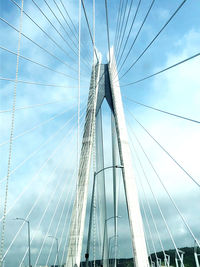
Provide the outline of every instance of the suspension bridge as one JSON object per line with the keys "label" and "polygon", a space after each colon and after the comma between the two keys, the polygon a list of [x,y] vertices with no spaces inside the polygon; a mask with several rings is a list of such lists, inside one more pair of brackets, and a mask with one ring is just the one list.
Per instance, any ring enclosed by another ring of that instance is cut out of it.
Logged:
{"label": "suspension bridge", "polygon": [[200,40],[199,19],[200,2],[189,0],[168,2],[152,0],[87,1],[57,0],[2,0],[0,17],[1,37],[0,49],[1,57],[0,79],[1,84],[0,118],[1,122],[0,150],[1,154],[0,189],[0,214],[1,230],[0,267],[32,266],[101,267],[117,266],[154,267],[200,267],[200,213],[199,128],[200,85],[199,74],[199,44]]}

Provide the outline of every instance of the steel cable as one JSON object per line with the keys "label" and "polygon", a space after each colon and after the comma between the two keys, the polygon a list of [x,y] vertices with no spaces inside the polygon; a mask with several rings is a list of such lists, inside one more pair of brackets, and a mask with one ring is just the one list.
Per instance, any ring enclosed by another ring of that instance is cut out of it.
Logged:
{"label": "steel cable", "polygon": [[115,32],[114,44],[114,48],[116,48],[116,43],[118,32],[119,18],[120,13],[121,9],[120,7],[121,7],[122,0],[120,0],[120,1],[117,14],[117,22]]}
{"label": "steel cable", "polygon": [[[139,177],[138,177],[139,179],[138,180],[142,189],[143,193],[143,195],[145,198],[145,200],[146,202],[151,216],[154,226],[155,229],[157,234],[158,240],[160,244],[161,249],[163,253],[164,259],[166,259],[166,255],[162,240],[161,241],[161,236],[160,236],[157,224],[154,217],[152,209],[147,196],[143,186],[142,181],[139,174],[138,170],[136,168],[137,173]],[[132,146],[136,156],[137,160],[138,161],[143,173],[144,176],[147,180],[147,175],[144,169],[144,167],[139,157],[135,147],[133,144],[132,139],[130,138]]]}
{"label": "steel cable", "polygon": [[[49,67],[45,65],[35,61],[31,59],[21,55],[19,55],[20,57],[21,58],[37,65],[39,65],[39,66],[49,70],[55,73],[57,73],[68,77],[68,75],[64,73],[57,71],[56,70]],[[1,49],[14,55],[17,55],[17,53],[15,53],[15,52],[8,49],[4,47],[0,46],[0,50]],[[77,72],[77,70],[73,68],[73,67],[69,65],[68,67],[70,67],[70,69],[76,72]]]}
{"label": "steel cable", "polygon": [[129,56],[131,51],[132,51],[134,45],[144,25],[148,17],[153,6],[155,2],[155,0],[152,0],[150,7],[149,7],[144,19],[142,22],[142,23],[135,37],[129,50],[126,56],[119,69],[118,73],[120,73],[120,72],[122,68]]}
{"label": "steel cable", "polygon": [[[46,207],[45,206],[44,212],[43,212],[38,224],[37,225],[36,230],[35,230],[30,242],[30,246],[32,244],[36,236],[37,232],[40,228],[44,218],[46,214],[48,209],[49,209],[52,199],[55,197],[58,190],[60,179],[64,176],[62,175],[61,174],[59,179],[57,179],[56,187],[55,185],[53,193],[50,194],[50,198],[48,200]],[[25,252],[19,265],[19,267],[21,267],[28,252],[28,247],[27,250]],[[70,188],[73,181],[73,179],[70,180],[69,188]],[[65,207],[66,201],[68,199],[69,193],[65,200],[64,205]]]}
{"label": "steel cable", "polygon": [[110,52],[110,43],[109,28],[108,13],[107,0],[105,0],[105,8],[106,18],[107,32],[107,39],[108,43],[109,57],[109,63],[111,59]]}
{"label": "steel cable", "polygon": [[118,52],[120,48],[121,38],[122,33],[124,24],[124,21],[126,13],[127,8],[128,0],[126,0],[125,4],[124,11],[122,19],[121,28],[119,33],[118,44],[116,48],[116,54],[117,56],[119,52]]}
{"label": "steel cable", "polygon": [[179,209],[171,195],[167,189],[160,176],[156,170],[150,159],[144,149],[141,143],[135,134],[134,135],[134,136],[140,147],[149,163],[155,174],[165,191],[173,205],[176,210],[181,218],[184,224],[188,230],[190,234],[200,249],[200,244],[199,242],[192,231],[190,227],[186,221],[184,217]]}
{"label": "steel cable", "polygon": [[[66,140],[66,136],[72,133],[73,128],[71,128],[70,132],[66,132],[68,133],[63,137],[59,143],[50,155],[43,163],[42,166],[40,166],[39,170],[34,176],[29,183],[28,186],[30,186],[33,181],[39,174],[42,170],[53,157],[54,157],[58,150],[63,144]],[[10,244],[7,249],[3,256],[2,260],[4,259],[15,241],[21,230],[25,222],[23,222],[23,223],[18,231]],[[26,217],[27,220],[28,218],[37,204],[39,200],[42,195],[42,194],[46,187],[44,187],[40,192],[36,200],[35,200],[33,205],[28,213]],[[13,204],[17,204],[15,203],[20,199],[22,195],[28,187],[26,186],[25,190],[23,190]],[[58,163],[54,169],[55,172],[58,167],[59,167],[58,165]],[[51,182],[50,181],[49,179],[47,183]],[[62,161],[61,162],[62,164]]]}
{"label": "steel cable", "polygon": [[[81,0],[82,5],[84,13],[85,19],[86,19],[87,27],[89,32],[90,38],[92,42],[92,45],[95,46],[91,31],[87,15],[84,3],[84,0]],[[98,58],[97,53],[95,48],[95,55],[98,62]]]}
{"label": "steel cable", "polygon": [[[37,26],[50,40],[62,51],[69,57],[70,57],[68,52],[61,47],[46,31],[40,26],[39,25],[36,21],[31,18],[31,16],[29,16],[23,9],[23,13]],[[21,9],[19,5],[13,0],[9,0],[16,5],[19,9]]]}
{"label": "steel cable", "polygon": [[[59,11],[59,12],[67,25],[70,30],[71,30],[71,29],[66,19],[65,18],[65,17],[62,12],[55,0],[53,0],[56,6]],[[82,57],[82,61],[85,65],[90,67],[90,63],[83,58]],[[71,31],[75,37],[75,38],[77,41],[78,43],[79,41],[77,37],[74,33],[75,32]],[[73,43],[79,52],[79,45],[76,45],[73,41]]]}
{"label": "steel cable", "polygon": [[124,44],[122,52],[118,61],[118,66],[120,63],[122,58],[125,51],[126,46],[127,46],[130,35],[132,31],[133,26],[135,22],[135,20],[137,16],[141,2],[141,0],[139,0],[134,16],[129,30],[126,40]]}
{"label": "steel cable", "polygon": [[123,87],[133,85],[143,81],[152,77],[156,76],[160,74],[177,66],[188,61],[197,57],[200,56],[200,53],[198,53],[190,57],[176,63],[170,66],[159,71],[147,76],[143,78],[130,83],[126,84],[123,85],[122,83],[121,87]]}
{"label": "steel cable", "polygon": [[175,16],[185,3],[188,0],[184,0],[178,7],[175,11],[171,16],[160,30],[156,35],[151,41],[148,45],[138,57],[131,65],[128,69],[120,78],[121,79],[128,73],[139,60],[145,53],[150,47],[162,32],[170,22]]}
{"label": "steel cable", "polygon": [[[42,50],[44,51],[58,61],[68,67],[70,66],[67,64],[62,60],[50,52],[39,44],[33,40],[23,33],[21,33],[21,35],[30,41]],[[1,22],[2,21],[17,32],[19,32],[19,30],[12,25],[7,21],[4,19],[0,17]]]}
{"label": "steel cable", "polygon": [[[39,127],[44,125],[49,122],[64,114],[70,110],[68,109],[63,112],[63,110],[61,113],[57,114],[42,122],[41,122],[33,127],[29,129],[24,131],[17,135],[18,136],[13,137],[13,141],[19,138],[20,137],[24,136],[26,134],[31,132]],[[9,143],[9,140],[5,141],[0,144],[0,147],[4,145]]]}
{"label": "steel cable", "polygon": [[122,15],[124,5],[124,1],[126,0],[122,0],[121,5],[119,16],[119,20],[118,29],[116,40],[115,53],[117,50],[119,39],[121,27]]}
{"label": "steel cable", "polygon": [[[166,227],[168,233],[175,249],[181,263],[183,264],[179,251],[177,247],[174,239],[169,226],[165,217],[162,210],[157,198],[153,190],[150,182],[148,177],[146,176],[144,176],[146,180],[151,192],[157,207],[164,223]],[[151,260],[152,262],[152,259]]]}
{"label": "steel cable", "polygon": [[[30,154],[21,162],[13,169],[11,170],[10,175],[10,176],[14,173],[21,167],[31,158],[37,153],[41,150],[41,148],[49,143],[52,138],[53,138],[61,132],[59,131],[62,131],[71,121],[75,116],[74,114],[70,119],[66,121],[66,123],[59,128],[56,132],[51,135],[35,150]],[[1,183],[6,180],[6,177],[0,179],[0,183]],[[0,222],[2,219],[1,217]]]}
{"label": "steel cable", "polygon": [[3,215],[1,229],[1,237],[0,256],[0,266],[2,267],[3,262],[3,258],[5,238],[6,217],[7,211],[8,194],[9,186],[9,181],[11,165],[12,156],[13,138],[15,122],[15,110],[16,106],[17,86],[18,81],[19,63],[19,58],[21,46],[21,41],[23,17],[23,9],[24,1],[22,0],[21,2],[20,23],[19,29],[18,34],[19,32],[18,39],[17,58],[16,67],[15,78],[15,82],[13,92],[12,115],[11,113],[11,126],[10,130],[9,147],[8,158],[7,173],[5,190],[5,194],[3,211]]}
{"label": "steel cable", "polygon": [[124,29],[122,36],[121,43],[120,41],[118,55],[116,57],[116,62],[118,60],[118,56],[120,53],[122,45],[124,40],[125,34],[127,27],[131,11],[133,3],[133,0],[131,0],[131,4],[130,4],[127,17]]}
{"label": "steel cable", "polygon": [[134,119],[143,129],[151,138],[152,139],[153,139],[156,144],[169,156],[172,160],[186,175],[200,188],[200,186],[199,182],[194,179],[184,168],[181,164],[179,164],[175,158],[158,142],[150,133],[135,117],[129,110],[130,115],[134,118]]}
{"label": "steel cable", "polygon": [[[41,103],[27,106],[19,107],[16,108],[15,111],[21,110],[30,109],[38,107],[42,107],[48,105],[54,104],[56,103],[60,103],[65,101],[67,100],[57,100],[59,101],[54,101],[45,103]],[[13,111],[10,109],[6,110],[0,110],[0,114],[3,113],[7,113]]]}
{"label": "steel cable", "polygon": [[[34,0],[31,1],[34,3],[34,4],[38,9],[41,13],[46,19],[54,29],[61,38],[66,44],[74,53],[76,56],[77,54],[76,52],[69,43],[63,36],[50,20],[42,10],[37,4]],[[49,9],[55,17],[61,26],[62,27],[64,28],[62,24],[60,22],[55,14],[49,5],[46,1],[47,0],[42,0],[45,2]],[[72,57],[68,55],[68,56],[72,61],[73,59]],[[65,30],[66,34],[68,33]],[[71,38],[69,37],[68,37],[69,39]]]}
{"label": "steel cable", "polygon": [[124,96],[125,98],[132,102],[141,106],[143,106],[150,109],[161,112],[162,113],[172,116],[180,118],[186,120],[197,123],[200,123],[200,121],[195,120],[185,117],[175,114],[170,112],[155,108],[156,107],[149,106],[141,103],[137,101],[131,99],[125,96]]}

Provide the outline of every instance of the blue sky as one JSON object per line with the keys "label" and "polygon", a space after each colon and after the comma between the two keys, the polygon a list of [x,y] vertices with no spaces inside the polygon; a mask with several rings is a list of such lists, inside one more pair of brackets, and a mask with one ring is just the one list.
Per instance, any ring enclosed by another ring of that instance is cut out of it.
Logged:
{"label": "blue sky", "polygon": [[[20,110],[16,111],[15,120],[14,137],[33,127],[37,128],[14,140],[11,166],[11,170],[15,169],[22,161],[26,162],[10,176],[8,202],[8,210],[13,206],[7,217],[5,251],[20,227],[21,222],[11,220],[17,217],[26,217],[34,202],[41,193],[41,197],[30,216],[32,234],[35,238],[32,244],[32,257],[34,262],[47,232],[49,221],[58,204],[56,215],[58,219],[64,206],[64,215],[70,205],[70,194],[74,188],[76,177],[73,173],[77,165],[76,149],[77,145],[77,121],[76,117],[78,89],[77,56],[66,44],[69,39],[61,26],[43,1],[35,1],[63,36],[64,41],[31,1],[25,1],[24,9],[51,37],[58,45],[49,40],[24,14],[22,32],[62,61],[57,60],[22,36],[20,54],[64,74],[72,76],[73,79],[46,69],[20,58],[19,69],[19,80],[55,85],[61,87],[43,86],[18,83],[16,107],[24,107],[37,104],[52,103],[44,106]],[[200,181],[199,173],[199,125],[162,114],[137,105],[127,100],[125,96],[137,101],[187,117],[199,120],[200,95],[199,64],[199,57],[164,73],[134,85],[121,87],[128,130],[130,139],[144,164],[145,170],[154,185],[155,191],[164,210],[178,246],[192,246],[193,242],[156,178],[133,136],[133,131],[142,143],[146,151],[196,236],[200,240],[199,226],[199,189],[174,164],[141,129],[131,116],[130,111],[197,181]],[[200,31],[199,24],[200,20],[199,15],[200,3],[194,0],[186,2],[178,13],[154,43],[126,76],[120,80],[120,85],[124,85],[156,72],[199,52]],[[118,77],[124,73],[150,42],[182,1],[156,1],[129,57]],[[88,68],[82,60],[81,67],[81,110],[85,110],[90,78],[92,58],[92,47],[82,9],[82,43],[81,58],[90,63]],[[104,1],[96,1],[96,48],[102,54],[103,62],[106,62],[108,49],[107,42]],[[21,260],[26,249],[26,230],[24,226],[5,258],[5,266],[16,266]],[[137,159],[133,152],[133,163],[135,167],[137,179],[143,181],[151,205],[166,249],[172,247],[160,216],[145,181]],[[128,251],[124,241],[130,242],[127,224],[127,217],[122,191],[119,211],[123,217],[119,226],[119,238],[121,233],[120,257],[132,257],[132,250]],[[18,34],[1,20],[0,24],[1,40],[0,46],[17,53]],[[16,57],[0,48],[1,59],[0,70],[0,76],[4,78],[15,79]],[[10,1],[2,0],[1,5],[1,16],[18,29],[20,12],[18,8]],[[12,109],[13,82],[1,81],[0,111]],[[105,165],[109,166],[111,162],[109,139],[110,133],[110,122],[109,111],[106,104],[104,104],[103,118],[105,123],[104,131],[105,141]],[[119,1],[108,1],[110,35],[111,45],[114,44],[118,7]],[[142,1],[125,53],[127,52],[152,1]],[[4,199],[5,185],[4,179],[7,171],[8,144],[0,145],[1,160],[0,180],[2,180],[1,187],[1,203]],[[5,143],[9,139],[11,112],[0,112],[1,128],[0,144]],[[78,1],[69,1],[64,1],[77,29],[78,20]],[[61,256],[65,245],[65,237],[61,242],[62,231],[55,232],[58,220],[54,220],[49,230],[49,235],[56,235],[61,239],[60,252]],[[63,195],[56,193],[39,228],[37,230],[38,221],[41,217],[58,181],[58,193],[63,191]],[[52,243],[52,239],[46,238],[43,252],[38,263],[45,264],[48,256],[48,251]],[[92,27],[92,1],[84,1],[91,27]],[[68,29],[63,18],[52,0],[48,2],[62,23]],[[63,142],[53,156],[37,176],[38,171],[63,138]],[[108,195],[109,202],[107,214],[112,215],[111,202],[112,195]],[[15,199],[20,196],[33,178],[33,182],[15,205]],[[138,1],[133,4],[130,18],[129,27]],[[67,219],[63,236],[66,236],[69,223]],[[81,116],[81,134],[85,116]],[[50,262],[55,261],[55,254],[51,253]],[[63,228],[65,220],[63,215],[60,222]],[[35,150],[39,150],[31,158],[27,159]],[[159,244],[156,240],[156,250],[160,250]],[[56,138],[48,139],[54,132]],[[139,195],[144,199],[140,186]],[[1,204],[0,210],[2,218],[3,205]],[[149,240],[150,251],[154,250]],[[112,235],[111,225],[108,233]],[[70,34],[73,39],[77,45],[77,40]],[[27,257],[23,263],[27,266]],[[66,62],[69,66],[64,65],[61,61]],[[16,1],[20,6],[22,1]],[[44,123],[39,128],[35,126]],[[64,171],[64,176],[59,177]]]}

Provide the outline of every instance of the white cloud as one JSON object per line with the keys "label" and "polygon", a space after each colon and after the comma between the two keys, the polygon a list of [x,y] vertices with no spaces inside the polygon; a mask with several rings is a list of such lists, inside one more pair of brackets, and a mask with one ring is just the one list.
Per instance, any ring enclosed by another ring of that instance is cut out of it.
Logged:
{"label": "white cloud", "polygon": [[157,17],[162,20],[166,21],[169,17],[169,10],[167,9],[161,8],[157,8],[156,13],[156,17]]}

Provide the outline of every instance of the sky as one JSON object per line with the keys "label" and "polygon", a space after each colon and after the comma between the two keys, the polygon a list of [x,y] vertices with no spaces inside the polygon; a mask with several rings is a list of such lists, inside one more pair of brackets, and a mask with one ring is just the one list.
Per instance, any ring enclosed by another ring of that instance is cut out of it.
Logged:
{"label": "sky", "polygon": [[[79,1],[63,1],[73,22],[71,23],[60,1],[48,0],[49,8],[44,1],[24,1],[24,10],[32,19],[23,14],[22,33],[33,40],[32,42],[22,35],[20,46],[20,55],[42,65],[20,58],[18,80],[32,82],[33,84],[17,83],[16,108],[9,183],[5,238],[5,266],[28,266],[27,254],[23,260],[27,245],[27,230],[25,224],[14,218],[26,218],[30,221],[32,242],[31,253],[33,265],[38,260],[38,265],[53,264],[56,258],[56,243],[49,235],[58,237],[60,261],[64,262],[66,258],[67,237],[76,181],[77,153],[78,67],[78,37],[73,34],[78,28]],[[122,76],[143,51],[181,3],[183,1],[155,1],[155,2],[128,58],[119,73],[119,78],[133,162],[140,200],[147,242],[150,252],[154,251],[141,203],[145,206],[157,252],[161,249],[152,218],[148,208],[149,203],[165,249],[174,248],[145,178],[148,177],[171,230],[178,247],[193,246],[194,242],[151,167],[135,137],[136,136],[197,239],[200,239],[199,225],[200,213],[198,202],[200,197],[199,188],[160,148],[139,125],[134,119],[133,115],[195,180],[200,183],[199,158],[200,145],[199,140],[199,124],[170,116],[135,104],[132,100],[192,119],[200,121],[199,113],[200,102],[199,57],[139,83],[128,85],[133,82],[166,68],[199,52],[200,33],[199,22],[200,2],[193,0],[187,1],[147,51],[126,75]],[[0,147],[1,160],[0,179],[1,188],[0,213],[2,219],[5,194],[5,180],[7,175],[10,131],[14,84],[12,81],[5,81],[1,78],[15,79],[17,57],[4,49],[17,53],[18,41],[18,33],[1,20],[0,25],[1,38],[0,51],[1,58],[0,69],[0,116],[1,124]],[[89,36],[84,14],[82,9],[81,14],[81,56],[80,125],[79,146],[80,146],[88,95],[93,55],[92,44]],[[119,257],[133,257],[132,252],[122,179],[119,172],[119,216]],[[95,34],[96,49],[102,54],[102,62],[107,64],[108,52],[105,11],[104,1],[96,1]],[[111,155],[110,110],[105,102],[102,108],[104,130],[105,166],[112,166]],[[1,0],[0,17],[19,30],[20,11],[12,1]],[[122,59],[124,59],[140,27],[151,2],[151,0],[142,1]],[[119,1],[108,0],[110,46],[115,45],[115,36]],[[106,187],[108,203],[107,212],[108,217],[113,215],[112,205],[111,180],[112,170],[106,172],[107,183]],[[124,44],[139,1],[133,1],[133,5],[122,45]],[[89,24],[92,31],[92,1],[85,1]],[[88,206],[83,246],[85,249],[89,210]],[[108,228],[108,236],[113,237],[113,226],[111,221]],[[54,3],[56,2],[64,15],[64,19]],[[96,250],[96,258],[100,257],[98,244]],[[90,178],[89,201],[91,197],[91,180]],[[132,1],[128,0],[127,9]],[[21,1],[15,1],[21,6]],[[72,30],[67,27],[67,21]],[[52,13],[49,7],[56,13]]]}

